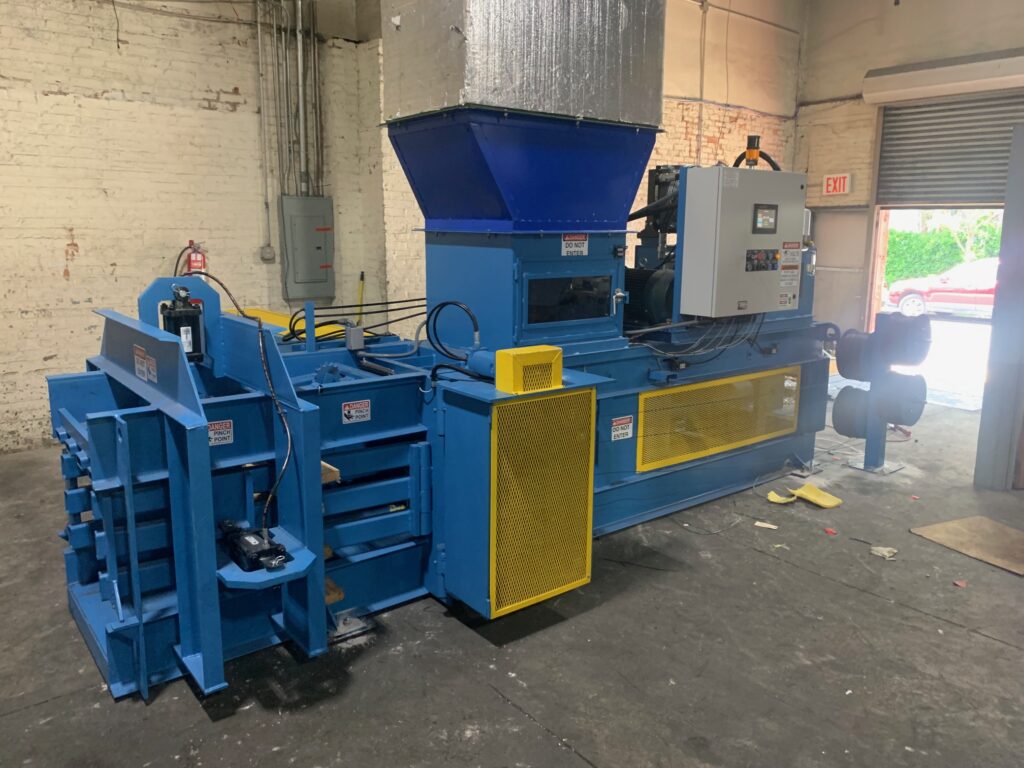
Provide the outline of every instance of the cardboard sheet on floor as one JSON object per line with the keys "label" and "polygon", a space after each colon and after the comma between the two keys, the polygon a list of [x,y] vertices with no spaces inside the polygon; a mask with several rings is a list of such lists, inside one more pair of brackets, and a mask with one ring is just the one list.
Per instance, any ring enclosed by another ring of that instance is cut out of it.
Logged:
{"label": "cardboard sheet on floor", "polygon": [[951,549],[1024,577],[1024,531],[1007,526],[982,516],[969,517],[911,529],[911,532]]}

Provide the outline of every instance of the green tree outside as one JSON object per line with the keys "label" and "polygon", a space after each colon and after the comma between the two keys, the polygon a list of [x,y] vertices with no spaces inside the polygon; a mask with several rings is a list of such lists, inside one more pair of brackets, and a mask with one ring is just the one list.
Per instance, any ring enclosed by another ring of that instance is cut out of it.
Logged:
{"label": "green tree outside", "polygon": [[[888,236],[888,249],[886,261],[885,280],[890,285],[899,280],[939,274],[965,261],[998,257],[1001,237],[1001,219],[990,212],[962,211],[963,217],[953,216],[953,226],[943,225],[924,231],[909,231],[890,229]],[[927,227],[929,217],[925,214],[922,218]]]}

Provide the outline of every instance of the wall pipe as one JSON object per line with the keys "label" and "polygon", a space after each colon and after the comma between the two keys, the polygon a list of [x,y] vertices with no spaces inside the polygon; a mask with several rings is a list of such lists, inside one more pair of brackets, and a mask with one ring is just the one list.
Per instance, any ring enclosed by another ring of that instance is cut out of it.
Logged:
{"label": "wall pipe", "polygon": [[303,35],[302,0],[295,0],[296,59],[297,71],[296,79],[298,96],[299,167],[299,194],[303,196],[309,194],[308,164],[306,140],[306,108],[305,77],[303,55],[304,42]]}
{"label": "wall pipe", "polygon": [[263,183],[264,229],[264,247],[270,247],[271,234],[270,191],[270,172],[268,147],[269,139],[268,122],[266,113],[265,82],[265,63],[263,41],[262,8],[259,0],[254,0],[258,56],[259,100]]}

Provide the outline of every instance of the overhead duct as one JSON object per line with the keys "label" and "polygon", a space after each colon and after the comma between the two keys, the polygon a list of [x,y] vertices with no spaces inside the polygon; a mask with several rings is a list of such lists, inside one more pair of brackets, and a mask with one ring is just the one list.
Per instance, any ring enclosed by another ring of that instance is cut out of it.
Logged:
{"label": "overhead duct", "polygon": [[389,121],[460,106],[482,106],[650,126],[659,126],[661,119],[665,0],[520,0],[382,0],[384,105],[385,120]]}
{"label": "overhead duct", "polygon": [[661,115],[661,75],[665,0],[567,0],[557,3],[531,1],[506,4],[497,0],[384,0],[384,111],[393,145],[425,217],[427,231],[603,231],[624,229],[629,207],[650,154]]}

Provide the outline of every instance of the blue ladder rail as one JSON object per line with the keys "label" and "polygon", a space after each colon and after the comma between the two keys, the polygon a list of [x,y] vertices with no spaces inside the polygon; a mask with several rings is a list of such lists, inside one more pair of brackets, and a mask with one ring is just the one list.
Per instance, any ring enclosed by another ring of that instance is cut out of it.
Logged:
{"label": "blue ladder rail", "polygon": [[142,595],[139,574],[139,554],[134,493],[134,480],[131,470],[131,455],[128,425],[124,418],[116,416],[117,445],[117,472],[122,485],[126,516],[126,529],[129,547],[129,576],[131,584],[131,599],[136,618],[136,639],[135,644],[137,679],[138,688],[143,700],[149,697],[149,679],[145,639],[145,608]]}

